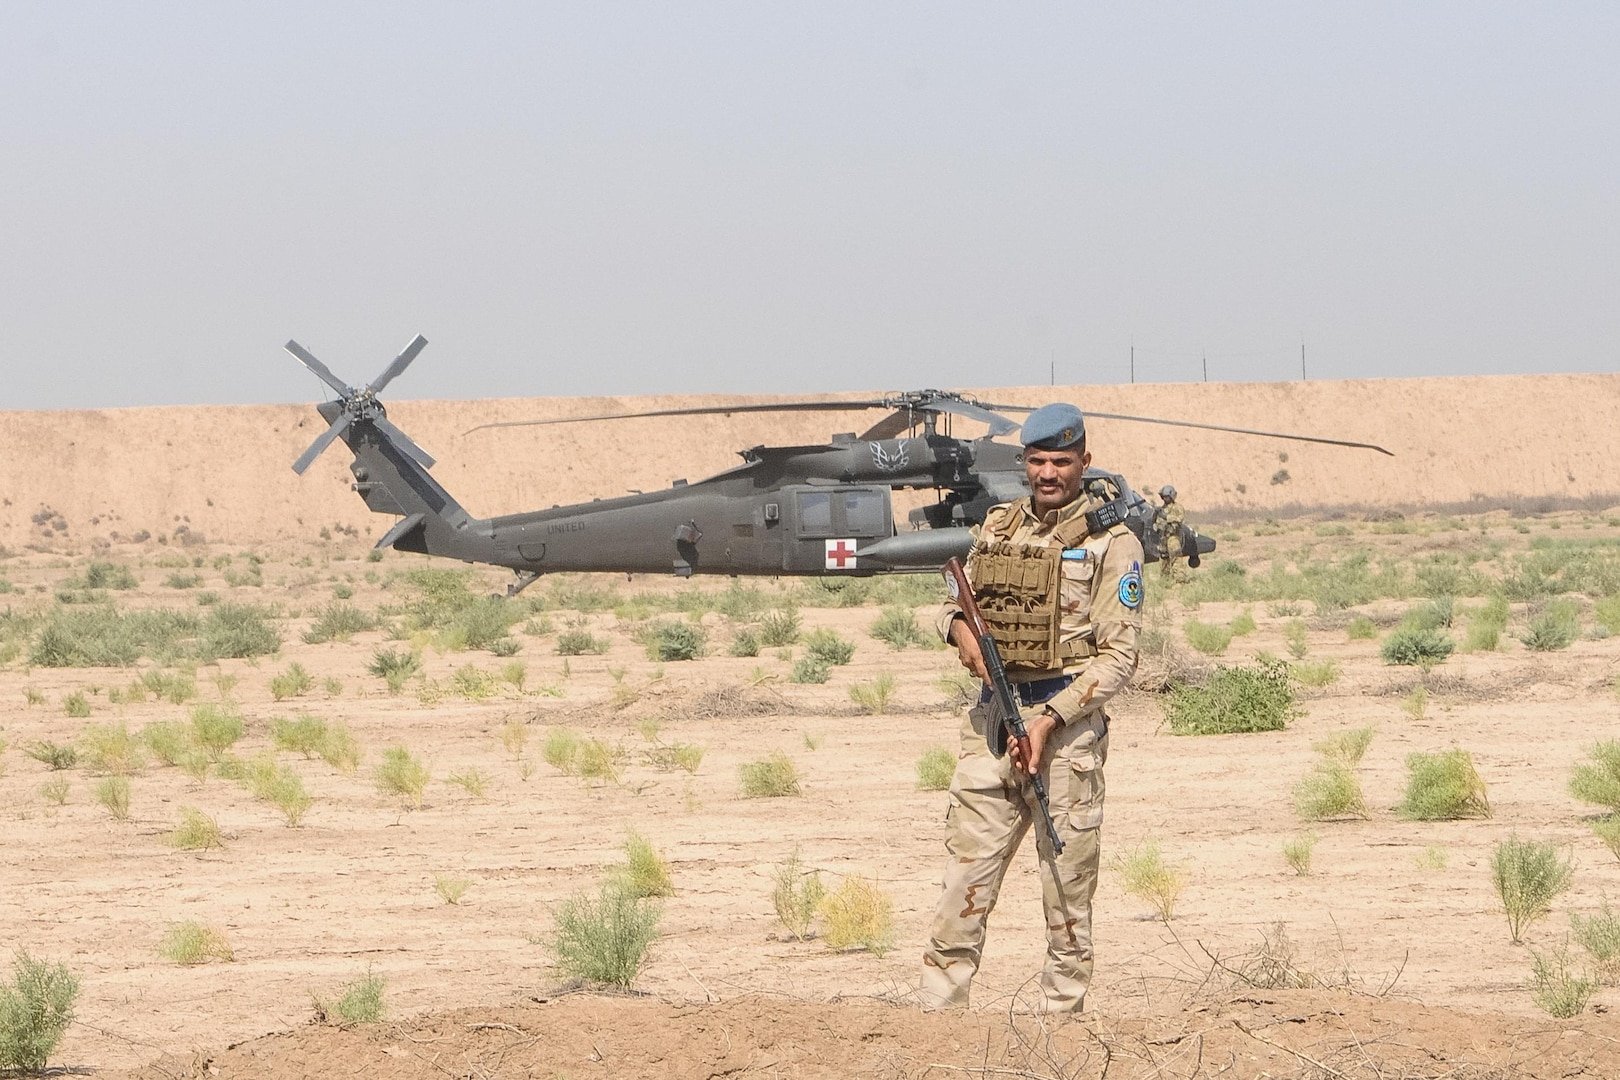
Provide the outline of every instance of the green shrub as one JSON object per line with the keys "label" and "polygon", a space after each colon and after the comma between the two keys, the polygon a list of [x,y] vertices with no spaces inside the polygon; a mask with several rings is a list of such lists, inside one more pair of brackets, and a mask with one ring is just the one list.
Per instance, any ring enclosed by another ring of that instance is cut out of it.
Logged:
{"label": "green shrub", "polygon": [[824,924],[823,941],[834,950],[861,949],[881,958],[893,945],[893,901],[875,881],[853,874],[844,878],[839,888],[821,897],[817,910]]}
{"label": "green shrub", "polygon": [[391,694],[399,694],[403,689],[406,681],[421,670],[421,658],[416,652],[396,649],[376,649],[367,668],[370,674],[384,679]]}
{"label": "green shrub", "polygon": [[[348,986],[330,1009],[344,1024],[363,1024],[380,1022],[386,1014],[384,995],[386,984],[383,977],[368,970],[366,974]],[[328,1010],[318,1002],[317,1013],[325,1014]]]}
{"label": "green shrub", "polygon": [[323,760],[343,774],[352,775],[358,770],[362,757],[362,752],[357,741],[344,723],[340,721],[333,724],[322,742],[318,751]]}
{"label": "green shrub", "polygon": [[1531,923],[1549,913],[1553,899],[1568,888],[1573,876],[1573,858],[1562,858],[1553,844],[1520,839],[1514,835],[1496,845],[1491,862],[1492,880],[1508,919],[1512,942],[1521,943],[1524,929]]}
{"label": "green shrub", "polygon": [[779,919],[797,940],[804,941],[811,936],[814,916],[826,892],[818,871],[805,869],[796,847],[788,860],[775,868],[772,898],[775,911]]}
{"label": "green shrub", "polygon": [[123,721],[109,724],[92,725],[80,736],[81,754],[89,768],[98,772],[119,775],[127,775],[143,767],[145,755],[140,742],[130,734]]}
{"label": "green shrub", "polygon": [[579,776],[586,779],[602,779],[614,782],[618,780],[621,755],[603,741],[596,739],[588,739],[580,742],[575,762],[575,766]]}
{"label": "green shrub", "polygon": [[1299,713],[1287,665],[1279,660],[1263,659],[1253,666],[1217,667],[1206,686],[1180,685],[1173,687],[1165,701],[1165,713],[1171,732],[1178,735],[1199,735],[1256,732],[1280,730]]}
{"label": "green shrub", "polygon": [[684,620],[659,620],[645,627],[642,638],[648,659],[660,662],[669,662],[691,660],[701,657],[706,650],[707,637],[706,630],[700,625]]}
{"label": "green shrub", "polygon": [[612,870],[614,883],[629,896],[637,898],[673,896],[674,890],[667,861],[647,837],[632,830],[627,835],[624,846],[625,862]]}
{"label": "green shrub", "polygon": [[916,770],[919,789],[930,791],[948,790],[953,780],[956,767],[956,755],[943,746],[935,746],[925,750],[916,763]]}
{"label": "green shrub", "polygon": [[467,879],[454,878],[444,874],[434,874],[434,881],[435,891],[447,905],[458,905],[460,900],[471,886],[472,882]]}
{"label": "green shrub", "polygon": [[1612,635],[1620,635],[1620,594],[1599,599],[1594,606],[1593,614],[1596,621]]}
{"label": "green shrub", "polygon": [[281,646],[281,634],[271,621],[271,614],[265,609],[249,604],[220,603],[210,608],[203,620],[197,640],[196,657],[206,663],[228,658],[244,659],[275,653]]}
{"label": "green shrub", "polygon": [[245,734],[245,726],[241,717],[221,706],[212,704],[202,704],[194,707],[191,712],[192,734],[197,745],[216,761]]}
{"label": "green shrub", "polygon": [[805,655],[797,661],[790,676],[790,681],[799,684],[822,684],[830,680],[831,664],[820,657]]}
{"label": "green shrub", "polygon": [[1538,614],[1534,615],[1527,630],[1519,639],[1528,648],[1534,651],[1555,651],[1565,648],[1578,638],[1580,632],[1578,610],[1572,602],[1564,599],[1556,599],[1549,602]]}
{"label": "green shrub", "polygon": [[609,645],[608,641],[591,633],[580,624],[576,624],[558,634],[557,641],[557,653],[563,656],[586,655],[595,655],[607,652]]}
{"label": "green shrub", "polygon": [[197,635],[201,624],[193,614],[164,609],[122,612],[109,605],[92,605],[84,608],[57,608],[42,621],[29,646],[29,664],[44,667],[128,667],[146,655],[179,653],[185,641]]}
{"label": "green shrub", "polygon": [[48,741],[36,741],[25,747],[25,753],[30,757],[44,764],[52,771],[59,771],[72,768],[77,764],[78,752],[71,744],[58,744]]}
{"label": "green shrub", "polygon": [[329,731],[327,723],[323,718],[307,716],[296,719],[273,719],[270,723],[269,732],[276,749],[300,753],[307,759],[318,756],[328,737]]}
{"label": "green shrub", "polygon": [[1359,781],[1352,765],[1342,760],[1330,758],[1317,764],[1294,788],[1294,800],[1297,813],[1306,820],[1320,821],[1350,817],[1367,818],[1368,813]]}
{"label": "green shrub", "polygon": [[69,781],[64,777],[55,777],[41,785],[40,792],[42,797],[48,802],[57,806],[65,805],[70,791]]}
{"label": "green shrub", "polygon": [[760,651],[761,644],[759,635],[751,628],[744,627],[737,630],[728,649],[728,655],[735,657],[757,657]]}
{"label": "green shrub", "polygon": [[550,948],[561,972],[577,978],[628,989],[646,961],[662,912],[657,900],[632,896],[611,884],[604,884],[595,896],[578,892],[559,907]]}
{"label": "green shrub", "polygon": [[1363,640],[1371,640],[1377,637],[1377,626],[1371,619],[1364,616],[1356,616],[1347,626],[1346,630],[1348,639],[1352,641]]}
{"label": "green shrub", "polygon": [[1598,987],[1598,982],[1587,974],[1574,968],[1567,946],[1561,946],[1546,953],[1531,950],[1533,961],[1533,999],[1539,1007],[1557,1019],[1567,1019],[1581,1014]]}
{"label": "green shrub", "polygon": [[1298,876],[1308,876],[1311,871],[1312,855],[1319,838],[1314,834],[1307,833],[1290,839],[1284,842],[1282,850],[1285,860]]}
{"label": "green shrub", "polygon": [[914,611],[909,607],[894,605],[885,608],[877,621],[872,624],[869,632],[873,638],[887,643],[897,651],[912,647],[927,647],[930,643],[929,638],[918,625]]}
{"label": "green shrub", "polygon": [[1433,630],[1452,627],[1454,619],[1454,602],[1452,597],[1448,595],[1429,600],[1425,603],[1408,610],[1402,621],[1403,626],[1410,629],[1425,630]]}
{"label": "green shrub", "polygon": [[580,740],[577,734],[566,728],[549,730],[542,747],[542,756],[546,763],[566,774],[571,774],[577,771],[577,759],[580,747]]}
{"label": "green shrub", "polygon": [[1475,769],[1471,755],[1462,749],[1435,753],[1411,753],[1407,759],[1409,777],[1405,796],[1397,811],[1411,820],[1453,820],[1467,818],[1487,818],[1491,816],[1485,785]]}
{"label": "green shrub", "polygon": [[806,655],[832,666],[841,666],[851,662],[855,651],[855,643],[839,636],[836,632],[826,628],[822,628],[811,632],[805,639]]}
{"label": "green shrub", "polygon": [[1381,656],[1387,664],[1428,667],[1443,661],[1452,653],[1454,646],[1450,638],[1437,629],[1420,629],[1400,626],[1386,637],[1381,647]]}
{"label": "green shrub", "polygon": [[1569,782],[1569,793],[1581,801],[1606,807],[1613,813],[1620,813],[1620,740],[1599,740],[1586,750],[1589,760],[1576,765]]}
{"label": "green shrub", "polygon": [[314,687],[314,679],[301,664],[294,662],[288,668],[271,679],[270,690],[273,698],[277,701],[306,694]]}
{"label": "green shrub", "polygon": [[63,710],[66,716],[73,718],[84,718],[91,715],[91,708],[83,691],[75,691],[70,693],[63,700]]}
{"label": "green shrub", "polygon": [[1233,618],[1228,627],[1233,637],[1244,637],[1257,631],[1257,624],[1249,609],[1245,608],[1239,615]]}
{"label": "green shrub", "polygon": [[1341,761],[1352,766],[1359,764],[1376,733],[1376,729],[1372,725],[1343,730],[1311,744],[1313,749],[1328,759]]}
{"label": "green shrub", "polygon": [[97,802],[104,807],[115,820],[123,821],[128,820],[130,813],[130,800],[131,790],[128,778],[121,775],[109,775],[99,780],[94,790],[94,796]]}
{"label": "green shrub", "polygon": [[1167,923],[1173,918],[1174,906],[1185,883],[1185,873],[1165,863],[1157,840],[1147,839],[1131,851],[1113,859],[1111,865],[1120,876],[1123,890],[1128,894],[1147,901],[1152,905],[1161,921]]}
{"label": "green shrub", "polygon": [[1338,679],[1340,672],[1337,662],[1330,660],[1313,662],[1298,661],[1290,666],[1291,676],[1295,681],[1304,686],[1314,688],[1320,688],[1331,684]]}
{"label": "green shrub", "polygon": [[382,794],[403,796],[411,808],[420,808],[422,796],[430,779],[430,771],[402,745],[384,749],[381,763],[374,769],[374,782]]}
{"label": "green shrub", "polygon": [[182,806],[180,810],[181,820],[170,836],[170,843],[179,850],[192,851],[204,851],[217,847],[223,849],[224,845],[219,825],[214,818],[197,808]]}
{"label": "green shrub", "polygon": [[1284,638],[1286,649],[1295,660],[1302,660],[1308,651],[1307,629],[1303,621],[1294,618],[1284,627]]}
{"label": "green shrub", "polygon": [[1570,918],[1572,934],[1580,945],[1590,954],[1602,973],[1611,980],[1620,972],[1620,916],[1614,914],[1605,896],[1598,913],[1588,917],[1573,913]]}
{"label": "green shrub", "polygon": [[1232,640],[1232,632],[1226,627],[1189,620],[1183,628],[1184,635],[1193,648],[1206,655],[1219,655],[1224,653]]}
{"label": "green shrub", "polygon": [[44,1070],[63,1033],[74,1017],[79,981],[63,964],[36,960],[24,949],[19,949],[13,957],[13,978],[9,984],[0,984],[0,1070],[17,1070],[23,1073],[38,1073]]}
{"label": "green shrub", "polygon": [[759,631],[761,645],[774,648],[792,645],[798,641],[801,633],[801,621],[798,612],[793,609],[778,609],[767,613],[761,621]]}
{"label": "green shrub", "polygon": [[1495,651],[1499,646],[1501,636],[1506,627],[1509,615],[1509,604],[1503,596],[1492,597],[1482,608],[1471,614],[1464,646],[1470,651]]}
{"label": "green shrub", "polygon": [[407,571],[404,576],[411,596],[405,606],[406,621],[412,629],[431,631],[441,647],[453,650],[464,648],[483,650],[508,637],[510,627],[526,614],[523,605],[509,602],[504,598],[477,594],[472,591],[472,577],[467,571],[433,567],[423,567]]}
{"label": "green shrub", "polygon": [[896,687],[896,679],[890,672],[882,672],[873,679],[856,683],[849,688],[849,696],[862,712],[871,715],[881,715],[886,713]]}
{"label": "green shrub", "polygon": [[375,629],[379,623],[376,615],[349,603],[335,602],[323,606],[312,625],[301,635],[307,644],[320,644],[334,641],[347,642],[354,634]]}
{"label": "green shrub", "polygon": [[740,764],[739,774],[743,797],[748,798],[796,796],[803,794],[796,768],[788,757],[780,751],[775,751],[766,759]]}
{"label": "green shrub", "polygon": [[[277,763],[272,752],[267,753],[250,763],[242,778],[255,797],[274,806],[283,814],[286,824],[290,827],[297,827],[313,802],[313,798],[307,794],[300,776],[290,768]],[[414,794],[419,803],[420,791]]]}

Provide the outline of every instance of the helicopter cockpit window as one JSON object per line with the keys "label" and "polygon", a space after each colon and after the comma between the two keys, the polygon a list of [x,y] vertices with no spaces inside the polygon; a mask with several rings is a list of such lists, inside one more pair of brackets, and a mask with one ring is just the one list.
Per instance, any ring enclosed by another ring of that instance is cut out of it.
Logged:
{"label": "helicopter cockpit window", "polygon": [[797,496],[799,529],[802,534],[830,536],[833,532],[832,523],[832,494],[815,492],[813,493],[802,493]]}
{"label": "helicopter cockpit window", "polygon": [[889,532],[891,527],[886,527],[886,501],[880,492],[868,490],[842,492],[840,496],[843,501],[847,531],[859,535],[877,535]]}

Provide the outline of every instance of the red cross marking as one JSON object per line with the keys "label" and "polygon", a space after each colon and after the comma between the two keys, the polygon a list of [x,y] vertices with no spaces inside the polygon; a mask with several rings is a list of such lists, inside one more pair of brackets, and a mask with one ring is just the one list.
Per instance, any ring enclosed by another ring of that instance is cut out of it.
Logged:
{"label": "red cross marking", "polygon": [[841,539],[834,541],[828,541],[826,549],[826,562],[829,567],[835,565],[839,569],[845,568],[847,560],[854,560],[856,553],[855,548],[846,540]]}

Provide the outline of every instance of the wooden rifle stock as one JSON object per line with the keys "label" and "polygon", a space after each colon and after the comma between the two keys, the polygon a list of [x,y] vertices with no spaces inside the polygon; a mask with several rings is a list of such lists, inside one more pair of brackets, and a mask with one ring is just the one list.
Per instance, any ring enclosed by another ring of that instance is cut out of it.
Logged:
{"label": "wooden rifle stock", "polygon": [[[953,556],[942,568],[949,594],[960,606],[968,631],[974,635],[982,653],[992,695],[992,704],[1009,739],[1018,742],[1027,758],[1030,747],[1017,696],[1008,678],[1000,652],[976,601],[961,561]],[[1064,846],[1051,815],[1047,787],[1038,769],[1027,776],[1036,796],[1044,826],[1055,854],[1061,854]],[[992,752],[999,758],[1004,751],[991,731],[986,731],[987,741]]]}

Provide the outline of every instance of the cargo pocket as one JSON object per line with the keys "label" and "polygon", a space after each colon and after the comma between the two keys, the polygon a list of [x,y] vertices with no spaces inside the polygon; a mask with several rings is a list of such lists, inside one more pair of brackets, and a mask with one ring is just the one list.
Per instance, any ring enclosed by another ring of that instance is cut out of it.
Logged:
{"label": "cargo pocket", "polygon": [[1101,763],[1092,746],[1074,748],[1068,758],[1068,801],[1067,809],[1070,826],[1077,830],[1096,829],[1102,824],[1103,806],[1103,793]]}

